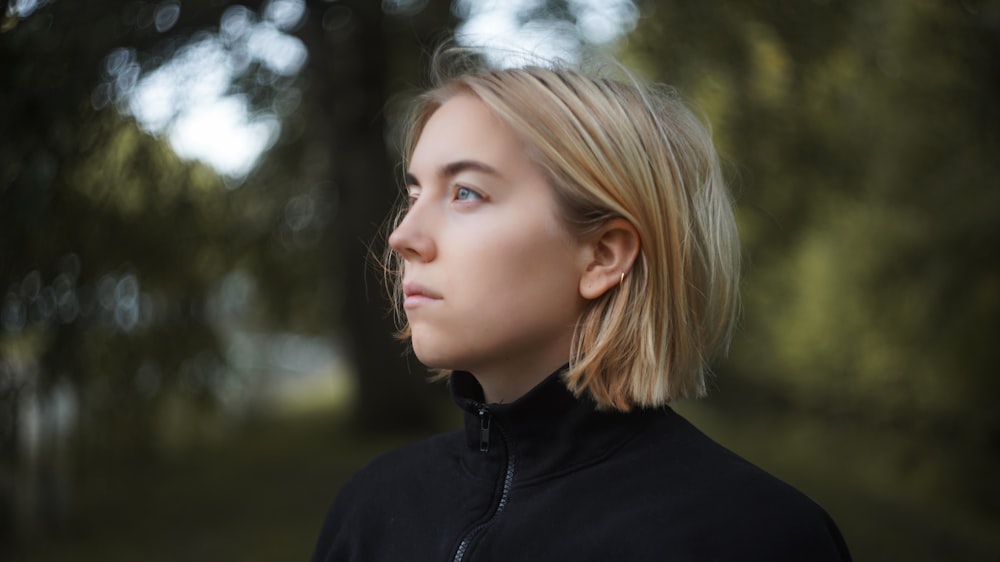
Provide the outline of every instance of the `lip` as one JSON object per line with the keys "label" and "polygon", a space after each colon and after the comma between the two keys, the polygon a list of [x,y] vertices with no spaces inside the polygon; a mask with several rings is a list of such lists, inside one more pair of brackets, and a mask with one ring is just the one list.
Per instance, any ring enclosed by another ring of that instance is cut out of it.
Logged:
{"label": "lip", "polygon": [[404,301],[403,306],[408,309],[424,304],[436,301],[441,300],[442,296],[438,293],[416,282],[405,282],[403,286]]}

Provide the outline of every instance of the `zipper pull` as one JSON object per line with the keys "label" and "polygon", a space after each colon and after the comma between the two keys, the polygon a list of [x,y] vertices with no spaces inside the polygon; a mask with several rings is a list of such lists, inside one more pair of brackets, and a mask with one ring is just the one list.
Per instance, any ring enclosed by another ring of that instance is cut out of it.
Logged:
{"label": "zipper pull", "polygon": [[480,419],[480,452],[488,452],[490,444],[490,434],[491,416],[486,408],[480,408],[478,412]]}

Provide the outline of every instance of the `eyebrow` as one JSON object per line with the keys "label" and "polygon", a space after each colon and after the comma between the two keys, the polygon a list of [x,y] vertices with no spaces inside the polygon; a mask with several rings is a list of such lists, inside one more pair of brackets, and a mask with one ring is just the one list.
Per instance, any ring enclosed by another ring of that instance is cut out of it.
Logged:
{"label": "eyebrow", "polygon": [[[449,163],[441,167],[438,173],[439,177],[444,178],[448,178],[453,177],[465,171],[475,171],[499,177],[502,176],[496,169],[480,161],[474,160],[461,160]],[[405,185],[419,187],[420,183],[412,173],[408,172],[405,175]]]}

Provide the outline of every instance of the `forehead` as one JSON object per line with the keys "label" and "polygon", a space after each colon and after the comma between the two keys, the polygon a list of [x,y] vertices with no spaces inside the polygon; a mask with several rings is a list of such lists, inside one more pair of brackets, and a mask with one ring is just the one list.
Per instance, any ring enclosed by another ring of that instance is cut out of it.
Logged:
{"label": "forehead", "polygon": [[527,158],[523,143],[513,129],[495,115],[489,107],[478,98],[470,94],[459,94],[448,99],[431,114],[421,131],[410,159],[410,168],[416,168],[426,164],[438,164],[443,161],[470,159],[486,160],[498,164],[507,159],[519,160]]}

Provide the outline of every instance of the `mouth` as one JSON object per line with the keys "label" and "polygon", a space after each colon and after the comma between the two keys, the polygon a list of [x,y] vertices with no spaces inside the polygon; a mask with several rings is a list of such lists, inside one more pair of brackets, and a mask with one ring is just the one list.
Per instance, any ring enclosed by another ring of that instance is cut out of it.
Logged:
{"label": "mouth", "polygon": [[404,308],[409,309],[425,304],[436,301],[441,300],[442,296],[438,293],[426,287],[414,282],[407,282],[403,284],[404,304]]}

